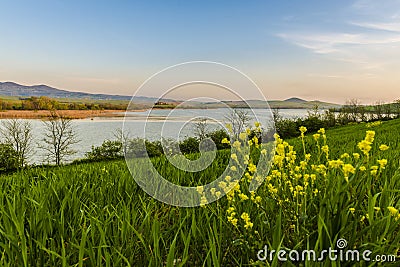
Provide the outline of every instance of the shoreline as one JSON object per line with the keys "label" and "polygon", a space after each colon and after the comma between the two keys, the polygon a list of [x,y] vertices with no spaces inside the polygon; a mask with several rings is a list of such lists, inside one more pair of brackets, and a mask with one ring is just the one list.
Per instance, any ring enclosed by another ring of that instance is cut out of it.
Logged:
{"label": "shoreline", "polygon": [[[57,112],[68,118],[73,119],[85,119],[97,117],[123,117],[126,110],[58,110]],[[36,111],[30,110],[8,110],[4,111],[0,111],[0,119],[45,119],[49,117],[51,111],[45,110],[40,110]]]}
{"label": "shoreline", "polygon": [[[124,117],[127,110],[57,110],[57,112],[71,119],[89,119],[98,117],[102,118],[119,117]],[[0,119],[44,119],[48,118],[50,114],[50,110],[36,110],[38,111],[30,110],[2,110],[0,113]],[[171,110],[171,108],[161,108],[158,107],[154,108],[147,108],[131,110],[128,110],[128,112],[144,112],[150,110]],[[217,107],[213,107],[203,108],[195,107],[193,108],[178,108],[181,109],[220,109]],[[292,109],[298,110],[302,110],[305,108],[281,108],[281,110]]]}

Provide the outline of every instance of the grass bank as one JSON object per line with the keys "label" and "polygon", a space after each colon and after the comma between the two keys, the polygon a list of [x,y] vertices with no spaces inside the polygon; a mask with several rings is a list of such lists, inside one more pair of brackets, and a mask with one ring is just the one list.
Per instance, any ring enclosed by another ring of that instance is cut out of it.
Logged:
{"label": "grass bank", "polygon": [[[374,254],[397,254],[400,246],[400,223],[398,212],[387,207],[400,208],[400,177],[398,172],[400,153],[399,134],[400,120],[392,120],[371,128],[363,124],[346,126],[319,132],[319,136],[308,135],[280,142],[272,169],[262,186],[255,193],[248,193],[247,187],[250,177],[258,172],[253,168],[248,170],[238,190],[226,197],[205,207],[191,208],[177,208],[160,203],[144,193],[136,184],[123,161],[89,163],[57,167],[39,167],[0,177],[0,245],[3,251],[0,257],[0,265],[9,266],[215,266],[280,265],[275,255],[272,262],[257,262],[257,252],[266,245],[269,249],[314,249],[318,251],[333,246],[339,238],[346,238],[349,248],[370,249]],[[230,155],[229,151],[219,151],[216,163],[200,173],[186,173],[171,166],[164,157],[153,159],[153,163],[162,175],[168,176],[177,184],[200,185],[215,179],[225,168]],[[336,262],[325,261],[321,263],[306,263],[310,266],[368,266],[378,263]],[[366,130],[375,132],[367,154],[363,153],[358,146],[359,142],[366,139]],[[380,149],[382,144],[389,146],[388,150]],[[287,267],[299,264],[286,262]]]}

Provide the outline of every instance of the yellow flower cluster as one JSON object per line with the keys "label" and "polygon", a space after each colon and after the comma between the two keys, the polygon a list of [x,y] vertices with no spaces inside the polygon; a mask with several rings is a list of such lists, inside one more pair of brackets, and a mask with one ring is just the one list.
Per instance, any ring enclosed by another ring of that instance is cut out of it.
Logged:
{"label": "yellow flower cluster", "polygon": [[236,214],[235,209],[234,207],[229,207],[227,211],[228,216],[227,217],[228,222],[232,223],[236,228],[238,221],[238,220],[239,219],[235,218]]}
{"label": "yellow flower cluster", "polygon": [[379,148],[381,151],[385,151],[389,149],[389,146],[388,146],[384,144],[382,144],[382,146],[381,144]]}
{"label": "yellow flower cluster", "polygon": [[[294,229],[303,221],[304,215],[309,216],[308,210],[313,199],[323,197],[327,192],[332,177],[337,177],[345,180],[338,180],[338,184],[346,180],[351,188],[353,179],[359,175],[377,178],[382,171],[387,167],[388,161],[384,159],[378,159],[373,166],[369,160],[369,156],[375,136],[375,131],[366,131],[365,139],[357,144],[362,153],[344,153],[335,159],[329,158],[330,150],[325,133],[325,129],[321,128],[318,132],[312,136],[317,145],[308,152],[309,146],[304,143],[310,139],[305,138],[307,127],[300,127],[301,139],[303,146],[304,158],[299,158],[297,153],[293,146],[281,139],[278,134],[275,134],[275,152],[270,173],[265,177],[265,181],[259,189],[265,191],[267,196],[262,198],[253,191],[246,193],[252,179],[262,180],[261,173],[251,157],[244,152],[243,146],[246,145],[245,140],[249,141],[249,145],[259,149],[260,155],[267,155],[267,151],[256,137],[249,140],[249,136],[255,130],[247,130],[239,136],[240,140],[232,143],[232,147],[237,149],[236,154],[231,154],[231,159],[238,164],[228,171],[243,170],[239,163],[243,163],[247,166],[244,170],[244,176],[238,181],[233,181],[232,176],[227,176],[214,188],[210,189],[211,195],[220,197],[222,192],[226,193],[229,207],[226,211],[227,221],[239,229],[253,229],[253,222],[251,221],[248,207],[249,203],[260,207],[272,200],[282,209],[287,217],[287,229]],[[387,207],[390,213],[396,220],[400,219],[399,211],[393,207]],[[204,188],[198,186],[197,191],[202,194],[201,204],[206,203]],[[348,208],[349,214],[355,214],[357,206]],[[359,214],[362,222],[369,218],[367,214]],[[386,145],[380,145],[379,150],[384,151],[390,148]],[[374,207],[375,212],[382,214],[379,207]],[[258,218],[251,214],[255,224]],[[223,139],[223,143],[230,144],[229,140]]]}
{"label": "yellow flower cluster", "polygon": [[389,210],[389,211],[391,215],[391,216],[395,217],[395,219],[396,221],[400,219],[400,214],[399,210],[393,207],[394,206],[390,206],[386,208]]}
{"label": "yellow flower cluster", "polygon": [[246,229],[251,228],[253,227],[253,223],[251,221],[248,213],[244,212],[243,214],[242,212],[241,219],[244,220],[245,225],[244,226]]}
{"label": "yellow flower cluster", "polygon": [[371,122],[366,124],[367,129],[368,128],[371,128],[376,127],[381,125],[383,123],[380,121],[374,121],[376,122]]}
{"label": "yellow flower cluster", "polygon": [[365,139],[358,143],[358,147],[368,158],[369,154],[369,153],[372,148],[372,146],[371,146],[374,140],[375,132],[373,131],[368,131],[367,130]]}

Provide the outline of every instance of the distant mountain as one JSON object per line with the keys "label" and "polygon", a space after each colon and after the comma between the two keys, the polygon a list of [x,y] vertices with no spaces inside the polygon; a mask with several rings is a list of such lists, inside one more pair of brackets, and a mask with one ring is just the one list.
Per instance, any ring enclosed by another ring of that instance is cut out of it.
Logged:
{"label": "distant mountain", "polygon": [[305,100],[300,98],[294,97],[290,98],[283,101],[289,102],[300,103],[305,103],[309,102]]}
{"label": "distant mountain", "polygon": [[[52,98],[86,99],[97,100],[117,100],[130,101],[132,96],[100,94],[93,94],[81,92],[73,92],[59,89],[44,85],[36,85],[28,86],[19,84],[12,82],[0,82],[0,96],[23,97],[34,97],[46,96]],[[340,105],[318,101],[308,101],[295,97],[293,97],[282,101],[278,100],[267,101],[271,108],[292,109],[309,109],[316,105],[318,105],[320,109],[337,108],[341,106]],[[210,102],[208,103],[192,101],[188,101],[180,107],[185,108],[219,108],[229,106],[235,108],[245,108],[249,106],[242,101],[236,101]],[[158,98],[141,96],[135,96],[134,101],[139,104],[143,104],[151,107],[156,102],[160,101]],[[253,108],[265,108],[265,101],[259,100],[247,100],[246,102]],[[166,102],[177,105],[182,101],[177,100],[168,99],[161,99],[161,101]]]}
{"label": "distant mountain", "polygon": [[82,98],[98,100],[129,100],[132,98],[129,96],[117,95],[97,94],[93,94],[81,92],[73,92],[59,89],[55,88],[45,85],[38,85],[28,86],[22,85],[12,82],[0,82],[0,95],[7,96],[30,97],[34,96],[35,97],[46,96],[52,98],[76,98],[80,99]]}
{"label": "distant mountain", "polygon": [[[339,108],[342,106],[337,104],[318,101],[308,101],[297,98],[292,98],[285,100],[274,100],[268,101],[269,108],[290,109],[311,109],[317,105],[321,109]],[[215,102],[204,103],[198,102],[188,102],[183,105],[183,107],[188,108],[220,108],[228,106],[232,108],[247,108],[249,107],[257,109],[258,108],[266,108],[266,104],[265,101],[259,100],[247,100],[246,102],[242,101],[223,101],[223,103]]]}

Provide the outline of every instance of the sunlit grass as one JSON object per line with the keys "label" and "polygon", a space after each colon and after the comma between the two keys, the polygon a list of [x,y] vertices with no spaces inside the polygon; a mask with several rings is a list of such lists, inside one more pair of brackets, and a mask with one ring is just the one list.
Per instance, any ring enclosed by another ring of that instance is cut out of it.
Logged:
{"label": "sunlit grass", "polygon": [[[54,167],[39,167],[0,177],[0,244],[2,251],[0,258],[0,266],[180,266],[238,266],[257,262],[257,251],[267,245],[271,248],[286,247],[292,249],[314,248],[319,249],[332,245],[339,238],[347,238],[350,247],[367,248],[376,253],[396,253],[400,246],[400,221],[388,211],[387,206],[400,207],[400,178],[398,172],[400,153],[399,134],[400,120],[393,120],[368,129],[365,124],[342,127],[326,131],[329,160],[338,159],[346,152],[351,158],[343,158],[343,162],[351,164],[358,170],[350,175],[348,184],[341,169],[327,169],[326,175],[318,174],[312,187],[304,187],[304,176],[297,181],[291,180],[292,186],[301,185],[295,197],[286,181],[272,176],[256,191],[261,201],[253,201],[244,183],[241,190],[250,199],[244,200],[235,192],[235,203],[224,198],[202,208],[177,208],[160,203],[144,193],[131,176],[123,160]],[[213,180],[220,175],[226,166],[230,154],[228,150],[218,152],[217,160],[211,167],[199,173],[186,173],[175,168],[163,158],[152,159],[159,172],[177,184],[192,186],[204,184]],[[305,173],[317,173],[310,165],[328,164],[324,153],[319,151],[313,136],[308,134],[304,137],[305,151],[311,154]],[[290,174],[305,157],[301,138],[286,140],[298,154],[292,165],[283,164],[281,168],[274,166],[275,173]],[[368,161],[362,155],[358,162],[352,153],[362,153],[357,145],[365,136],[367,129],[376,132]],[[388,163],[378,176],[370,176],[371,166],[377,165],[377,159],[387,159]],[[238,220],[236,227],[228,218],[227,210],[234,205]],[[389,149],[385,151],[378,150],[381,144],[389,145]],[[247,213],[252,226],[245,227],[247,217],[242,214]],[[365,172],[359,171],[361,165],[368,168]],[[292,174],[302,172],[296,169]],[[319,142],[323,146],[322,136]]]}

